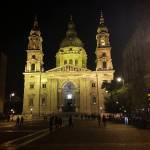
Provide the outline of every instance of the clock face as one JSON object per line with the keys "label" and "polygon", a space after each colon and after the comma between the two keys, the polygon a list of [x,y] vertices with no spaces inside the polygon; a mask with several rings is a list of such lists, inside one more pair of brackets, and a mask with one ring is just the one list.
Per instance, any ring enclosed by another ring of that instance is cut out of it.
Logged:
{"label": "clock face", "polygon": [[101,45],[104,46],[105,44],[105,40],[103,39],[101,39]]}

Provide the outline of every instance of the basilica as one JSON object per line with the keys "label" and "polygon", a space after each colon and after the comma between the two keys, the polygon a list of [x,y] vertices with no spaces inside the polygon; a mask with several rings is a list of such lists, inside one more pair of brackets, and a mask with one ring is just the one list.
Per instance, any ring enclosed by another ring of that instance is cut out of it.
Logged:
{"label": "basilica", "polygon": [[61,42],[56,54],[56,67],[52,69],[48,70],[44,70],[43,65],[44,64],[43,59],[44,55],[42,46],[43,38],[42,38],[37,19],[35,18],[33,26],[28,37],[27,56],[24,74],[24,91],[23,110],[23,114],[41,115],[55,113],[71,112],[80,113],[97,113],[105,111],[104,104],[104,99],[107,94],[105,90],[102,86],[103,82],[111,82],[113,79],[114,73],[111,56],[111,48],[109,40],[109,33],[107,28],[104,23],[104,18],[102,12],[100,18],[100,19],[96,35],[96,41],[95,50],[92,51],[96,56],[96,68],[92,70],[87,68],[87,62],[88,60],[87,51],[84,47],[82,42],[78,36],[73,19],[70,17],[65,37]]}

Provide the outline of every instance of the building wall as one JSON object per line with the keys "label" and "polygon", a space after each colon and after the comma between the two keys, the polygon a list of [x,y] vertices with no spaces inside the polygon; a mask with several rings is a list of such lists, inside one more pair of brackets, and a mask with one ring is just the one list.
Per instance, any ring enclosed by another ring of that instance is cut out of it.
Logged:
{"label": "building wall", "polygon": [[0,113],[3,113],[3,109],[5,97],[5,87],[6,79],[6,75],[7,67],[6,69],[7,65],[7,58],[5,54],[0,52]]}
{"label": "building wall", "polygon": [[[24,73],[25,77],[24,92],[24,98],[23,113],[26,114],[31,114],[39,115],[55,113],[62,112],[62,107],[64,98],[62,94],[63,87],[66,83],[71,82],[75,87],[75,93],[76,107],[75,112],[84,113],[97,113],[100,111],[100,107],[104,108],[104,101],[105,91],[101,89],[102,82],[105,80],[111,81],[113,78],[113,71],[111,71],[99,72],[96,77],[96,72],[93,71],[89,72],[84,72],[80,73],[76,72],[45,72],[41,73],[41,77],[40,78],[40,73]],[[42,106],[41,100],[44,95],[46,98],[46,105]],[[29,100],[33,95],[33,106],[29,106]],[[93,103],[92,99],[95,94],[96,98],[96,102],[95,104]],[[32,90],[30,87],[30,83],[34,83],[34,87]],[[43,88],[41,84],[46,83],[46,88]],[[95,83],[95,87],[92,87],[92,83]]]}
{"label": "building wall", "polygon": [[150,39],[149,34],[150,36],[150,31],[149,24],[150,20],[149,15],[150,17],[150,12],[148,8],[149,4],[148,6],[149,1],[137,4],[134,16],[133,15],[133,19],[136,25],[133,33],[129,40],[127,45],[123,53],[123,67],[125,82],[133,85],[133,89],[135,94],[135,98],[145,100],[145,96],[148,92],[149,91],[150,93],[150,60],[149,62],[150,54]]}

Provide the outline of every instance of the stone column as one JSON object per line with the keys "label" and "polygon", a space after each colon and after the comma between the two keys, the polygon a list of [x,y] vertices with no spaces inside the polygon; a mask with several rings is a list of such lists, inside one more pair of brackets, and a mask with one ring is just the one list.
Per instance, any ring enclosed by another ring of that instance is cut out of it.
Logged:
{"label": "stone column", "polygon": [[51,114],[53,112],[52,105],[52,79],[50,79],[49,82],[49,110]]}
{"label": "stone column", "polygon": [[90,91],[91,93],[90,88],[90,81],[87,77],[86,82],[86,109],[87,113],[91,113],[91,106],[90,103],[91,105],[91,100]]}
{"label": "stone column", "polygon": [[80,80],[80,111],[81,113],[85,113],[86,112],[85,99],[86,96],[84,95],[86,94],[85,90],[86,92],[85,88],[86,90],[85,84],[85,80],[86,79],[82,78]]}
{"label": "stone column", "polygon": [[58,106],[59,110],[57,111],[62,112],[62,89],[60,87],[58,90]]}

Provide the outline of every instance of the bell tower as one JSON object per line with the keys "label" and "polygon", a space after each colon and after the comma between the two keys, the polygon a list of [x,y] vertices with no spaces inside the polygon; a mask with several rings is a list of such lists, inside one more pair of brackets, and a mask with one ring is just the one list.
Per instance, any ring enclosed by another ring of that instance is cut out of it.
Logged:
{"label": "bell tower", "polygon": [[102,11],[101,13],[99,26],[97,30],[96,39],[97,43],[96,50],[95,55],[96,53],[96,69],[97,71],[106,70],[113,70],[113,68],[111,56],[111,48],[109,40],[109,33],[107,28],[104,23],[104,19]]}
{"label": "bell tower", "polygon": [[28,38],[29,42],[28,40],[27,56],[27,59],[25,68],[25,72],[39,72],[43,71],[43,57],[44,55],[42,49],[42,43],[43,39],[42,39],[40,30],[38,24],[37,17],[35,17],[34,23],[32,28],[30,32],[30,34]]}

